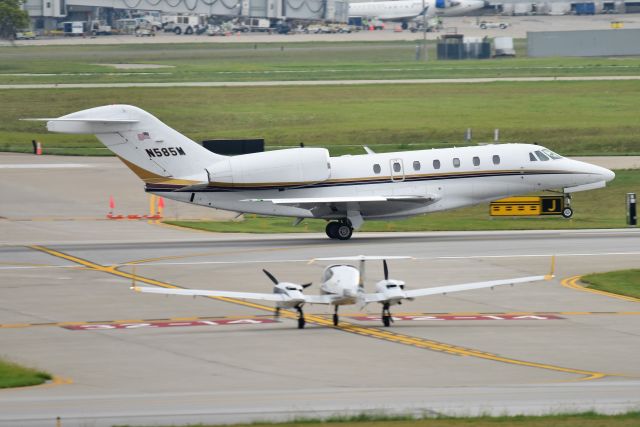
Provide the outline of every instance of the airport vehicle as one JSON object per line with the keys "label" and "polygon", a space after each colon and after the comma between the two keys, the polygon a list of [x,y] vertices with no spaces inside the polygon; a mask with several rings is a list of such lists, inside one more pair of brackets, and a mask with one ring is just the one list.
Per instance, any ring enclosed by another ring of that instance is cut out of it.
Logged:
{"label": "airport vehicle", "polygon": [[501,22],[485,21],[481,21],[478,25],[480,29],[495,29],[493,28],[505,29],[509,27],[509,23]]}
{"label": "airport vehicle", "polygon": [[[281,308],[296,309],[298,313],[298,328],[303,329],[306,323],[303,311],[304,303],[334,305],[333,324],[338,327],[339,322],[338,308],[342,305],[350,305],[359,304],[361,311],[368,303],[378,303],[382,305],[381,319],[384,326],[389,327],[393,321],[389,307],[420,297],[479,289],[549,280],[553,279],[554,260],[549,274],[488,281],[467,283],[409,290],[405,288],[405,281],[390,279],[387,260],[412,258],[404,256],[357,256],[353,257],[318,258],[310,261],[359,261],[359,267],[347,264],[332,264],[325,268],[321,276],[320,295],[305,295],[303,291],[312,283],[300,284],[280,282],[266,270],[262,269],[275,285],[271,293],[256,293],[210,290],[172,289],[131,286],[137,292],[171,295],[218,297],[270,301],[276,302],[275,316],[278,318]],[[364,288],[365,272],[365,263],[369,260],[383,260],[384,279],[376,283],[376,293],[366,293]]]}
{"label": "airport vehicle", "polygon": [[112,33],[112,28],[103,20],[95,20],[91,21],[89,26],[92,35],[111,35]]}
{"label": "airport vehicle", "polygon": [[167,23],[164,28],[164,32],[173,32],[177,35],[183,34],[188,35],[194,34],[198,28],[204,26],[204,22],[201,16],[193,15],[178,15],[173,18],[173,21]]}
{"label": "airport vehicle", "polygon": [[486,3],[482,0],[390,0],[386,1],[350,2],[349,9],[349,19],[360,17],[377,18],[383,21],[398,22],[402,22],[402,29],[407,29],[411,20],[426,13],[429,16],[439,15],[442,16],[457,16],[464,15],[476,10],[483,8]]}
{"label": "airport vehicle", "polygon": [[326,233],[332,239],[346,240],[369,219],[385,220],[402,218],[478,204],[511,196],[558,189],[567,194],[603,187],[616,176],[612,171],[588,163],[565,158],[539,145],[510,143],[387,153],[376,153],[365,147],[367,154],[330,157],[326,148],[300,147],[239,155],[230,157],[216,154],[171,128],[146,111],[130,105],[108,105],[80,111],[57,118],[32,120],[47,121],[48,131],[75,134],[93,134],[128,166],[145,184],[145,191],[178,201],[230,211],[296,218],[295,226],[308,217],[327,220]]}
{"label": "airport vehicle", "polygon": [[63,32],[65,36],[83,36],[88,30],[88,22],[84,21],[68,21],[68,22],[62,22]]}
{"label": "airport vehicle", "polygon": [[14,35],[15,40],[34,40],[36,39],[36,35],[33,31],[29,30],[22,30],[17,32],[16,31],[15,36]]}

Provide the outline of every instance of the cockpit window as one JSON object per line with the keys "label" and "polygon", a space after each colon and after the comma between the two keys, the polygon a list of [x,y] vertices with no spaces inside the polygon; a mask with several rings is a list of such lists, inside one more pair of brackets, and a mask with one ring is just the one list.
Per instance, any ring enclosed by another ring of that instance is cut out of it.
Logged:
{"label": "cockpit window", "polygon": [[548,149],[543,149],[542,152],[552,159],[560,159],[563,157],[558,154]]}
{"label": "cockpit window", "polygon": [[529,154],[530,161],[537,161],[537,159],[533,153],[531,151]]}
{"label": "cockpit window", "polygon": [[286,287],[287,291],[288,290],[294,291],[298,289],[294,287],[293,287]]}
{"label": "cockpit window", "polygon": [[395,288],[398,286],[395,284],[391,284],[387,285],[387,287],[388,289]]}
{"label": "cockpit window", "polygon": [[548,161],[549,159],[549,157],[540,151],[535,151],[536,156],[542,161]]}

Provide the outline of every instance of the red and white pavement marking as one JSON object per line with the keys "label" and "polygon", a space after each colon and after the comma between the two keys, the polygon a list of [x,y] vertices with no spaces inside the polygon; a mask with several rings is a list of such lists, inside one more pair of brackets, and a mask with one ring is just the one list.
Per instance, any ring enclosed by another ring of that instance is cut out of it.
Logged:
{"label": "red and white pavement marking", "polygon": [[273,323],[279,322],[270,318],[245,318],[243,319],[230,319],[208,320],[184,321],[159,321],[122,323],[84,324],[60,325],[63,328],[71,330],[102,330],[125,329],[159,328],[172,327],[199,326],[213,326],[236,325],[249,325]]}
{"label": "red and white pavement marking", "polygon": [[[538,314],[534,315],[517,315],[501,314],[499,315],[490,314],[486,315],[415,315],[393,316],[393,320],[398,321],[459,321],[464,320],[468,321],[483,320],[532,320],[536,321],[543,320],[554,320],[563,319],[565,318],[555,315],[542,315]],[[380,321],[381,317],[377,315],[372,315],[368,316],[357,316],[351,318],[362,321]]]}

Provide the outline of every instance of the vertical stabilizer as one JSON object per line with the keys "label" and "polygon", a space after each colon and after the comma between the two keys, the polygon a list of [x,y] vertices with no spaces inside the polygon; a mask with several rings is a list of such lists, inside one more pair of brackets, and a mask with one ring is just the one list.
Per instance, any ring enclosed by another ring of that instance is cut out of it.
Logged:
{"label": "vertical stabilizer", "polygon": [[83,134],[92,133],[110,150],[116,155],[135,173],[145,182],[154,184],[165,183],[188,185],[207,181],[206,168],[225,158],[210,151],[168,126],[152,115],[141,109],[130,105],[111,105],[84,110],[55,119],[47,120],[48,131],[63,133]]}

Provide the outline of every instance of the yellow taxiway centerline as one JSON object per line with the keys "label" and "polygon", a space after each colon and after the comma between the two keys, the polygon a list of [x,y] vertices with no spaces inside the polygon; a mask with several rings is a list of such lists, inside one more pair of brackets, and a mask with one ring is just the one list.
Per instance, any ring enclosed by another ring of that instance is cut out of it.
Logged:
{"label": "yellow taxiway centerline", "polygon": [[[463,347],[455,346],[440,342],[370,327],[361,326],[343,321],[336,328],[330,319],[315,315],[304,316],[307,322],[359,335],[424,349],[462,356],[467,356],[509,364],[584,376],[581,381],[598,379],[607,376],[618,376],[620,375],[563,367],[554,365],[514,359],[477,350]],[[135,275],[117,270],[117,266],[105,266],[51,249],[36,244],[28,247],[42,252],[80,264],[91,269],[138,281],[163,288],[180,289],[180,287],[156,280]],[[222,301],[270,312],[275,312],[274,308],[260,304],[226,297],[207,297],[215,300]],[[297,314],[282,309],[281,317],[292,319],[297,319]]]}

